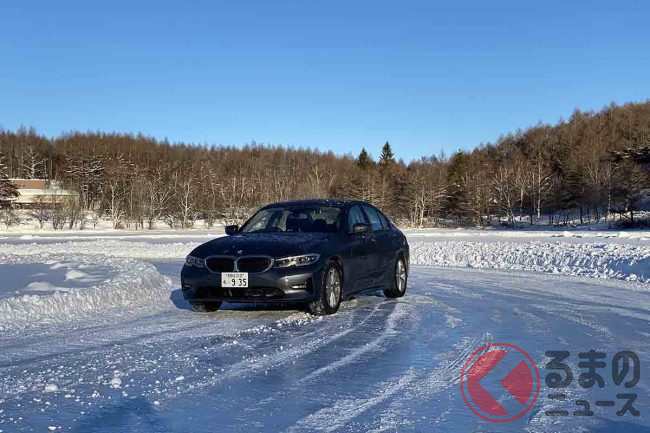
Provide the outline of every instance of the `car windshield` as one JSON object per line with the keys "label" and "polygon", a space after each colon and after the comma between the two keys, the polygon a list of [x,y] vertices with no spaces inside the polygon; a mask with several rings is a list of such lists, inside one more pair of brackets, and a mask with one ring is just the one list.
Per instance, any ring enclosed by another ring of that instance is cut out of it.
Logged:
{"label": "car windshield", "polygon": [[276,207],[263,209],[258,212],[241,228],[240,233],[283,232],[305,232],[309,233],[320,232],[335,232],[339,230],[341,226],[340,215],[342,210],[338,207],[330,206],[289,206],[287,207]]}

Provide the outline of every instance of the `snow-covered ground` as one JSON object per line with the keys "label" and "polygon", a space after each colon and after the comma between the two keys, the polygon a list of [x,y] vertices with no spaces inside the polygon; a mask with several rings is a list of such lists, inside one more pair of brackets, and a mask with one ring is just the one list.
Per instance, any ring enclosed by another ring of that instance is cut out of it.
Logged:
{"label": "snow-covered ground", "polygon": [[[614,408],[592,406],[594,417],[550,417],[543,413],[559,404],[548,399],[544,381],[547,350],[568,350],[575,377],[562,410],[576,411],[575,400],[614,400],[625,388],[611,383],[611,358],[617,352],[630,349],[639,355],[642,366],[650,357],[650,232],[542,231],[407,230],[412,253],[408,296],[396,301],[370,295],[347,301],[337,315],[318,319],[294,309],[227,305],[224,311],[201,314],[192,312],[180,294],[178,275],[185,256],[193,247],[224,232],[220,229],[210,231],[3,233],[0,242],[0,433],[30,431],[440,431],[497,430],[516,431],[647,431],[650,427],[650,384],[643,375],[633,391],[639,395],[634,406],[642,415],[618,417]],[[505,342],[519,346],[533,356],[542,377],[542,391],[532,410],[516,421],[497,425],[478,418],[465,405],[458,385],[461,368],[471,352],[490,342]],[[592,349],[607,352],[606,387],[585,389],[578,385],[578,353]]]}

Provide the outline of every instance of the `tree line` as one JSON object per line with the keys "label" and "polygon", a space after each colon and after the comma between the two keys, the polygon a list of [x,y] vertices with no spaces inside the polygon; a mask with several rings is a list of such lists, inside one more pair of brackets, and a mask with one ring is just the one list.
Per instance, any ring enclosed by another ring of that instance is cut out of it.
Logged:
{"label": "tree line", "polygon": [[650,184],[650,104],[646,103],[612,104],[597,112],[575,111],[570,118],[553,125],[541,124],[503,136],[494,143],[483,144],[470,151],[459,151],[451,155],[428,156],[408,163],[396,160],[390,144],[386,142],[377,161],[363,148],[357,156],[252,143],[241,147],[197,145],[170,142],[142,135],[95,132],[71,132],[52,138],[40,135],[34,129],[0,130],[0,202],[14,194],[7,178],[43,178],[55,180],[78,194],[78,198],[49,208],[36,205],[33,211],[42,225],[49,221],[57,228],[84,226],[108,218],[115,228],[152,229],[162,222],[172,227],[193,227],[199,219],[207,228],[217,223],[241,222],[260,206],[271,202],[302,198],[338,197],[364,199],[380,207],[399,224],[411,226],[481,226],[497,223],[513,226],[543,222],[557,225],[617,218],[629,225],[649,223],[635,220],[635,212],[645,205]]}

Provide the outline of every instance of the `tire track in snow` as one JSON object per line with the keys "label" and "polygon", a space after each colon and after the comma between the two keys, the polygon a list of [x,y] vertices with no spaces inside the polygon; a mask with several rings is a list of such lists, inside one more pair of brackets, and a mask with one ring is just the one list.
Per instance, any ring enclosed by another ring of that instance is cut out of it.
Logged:
{"label": "tire track in snow", "polygon": [[[425,305],[450,310],[449,307],[430,297],[416,294],[411,294],[408,298],[402,299],[394,303],[401,304],[400,311],[393,311],[385,320],[390,323],[389,328],[390,336],[383,334],[369,342],[359,348],[355,349],[347,355],[341,357],[321,368],[304,377],[298,381],[298,386],[302,387],[304,382],[314,379],[318,376],[327,371],[332,371],[339,368],[361,360],[362,355],[365,355],[374,350],[382,350],[386,349],[380,345],[384,341],[399,334],[397,327],[398,321],[408,316],[410,312],[417,306]],[[291,391],[283,390],[272,395],[260,401],[261,406],[273,401],[284,398],[291,393]],[[357,329],[366,322],[370,320],[379,307],[386,304],[380,303],[375,306],[373,314],[369,315],[358,324]]]}
{"label": "tire track in snow", "polygon": [[349,432],[348,425],[361,415],[396,395],[401,394],[399,400],[395,401],[388,409],[380,412],[378,425],[373,431],[364,426],[363,431],[383,432],[389,430],[398,430],[400,426],[404,424],[404,419],[397,419],[402,413],[406,413],[404,407],[410,401],[421,400],[425,397],[450,389],[458,384],[462,367],[468,356],[480,347],[492,340],[488,333],[480,337],[465,339],[455,346],[454,350],[447,352],[442,356],[444,360],[438,367],[428,374],[414,367],[409,368],[406,373],[389,380],[377,384],[369,397],[339,399],[332,405],[321,409],[299,420],[292,426],[285,431],[289,432],[310,431],[331,432],[344,429]]}
{"label": "tire track in snow", "polygon": [[[485,333],[479,337],[464,338],[454,345],[454,349],[443,354],[439,366],[429,373],[422,376],[417,382],[417,386],[410,387],[401,399],[392,403],[388,408],[379,413],[378,426],[372,429],[366,428],[367,432],[379,433],[398,430],[401,426],[412,423],[404,414],[408,414],[408,408],[412,402],[420,402],[434,395],[458,386],[462,367],[470,355],[480,347],[487,345],[493,341],[492,337],[489,333]],[[449,400],[450,407],[454,403],[451,396]],[[444,417],[444,410],[439,418]]]}
{"label": "tire track in snow", "polygon": [[363,413],[371,409],[413,383],[418,377],[415,369],[411,368],[403,375],[399,377],[379,384],[371,396],[367,398],[345,399],[339,400],[332,406],[324,408],[298,421],[295,426],[286,431],[291,432],[306,430],[315,431],[332,432],[341,429],[351,421]]}
{"label": "tire track in snow", "polygon": [[[347,319],[347,325],[344,330],[336,333],[324,339],[314,338],[315,333],[321,335],[323,330],[339,327],[341,323],[336,323],[337,317],[321,320],[332,321],[324,329],[320,328],[300,336],[291,347],[281,349],[273,353],[254,356],[235,363],[219,373],[214,373],[212,377],[187,384],[185,388],[178,388],[173,392],[166,392],[165,397],[171,399],[187,393],[214,386],[229,380],[240,379],[249,375],[276,369],[305,356],[340,339],[357,330],[367,321],[368,317],[353,325],[355,315],[349,315]],[[368,315],[373,316],[379,309],[381,303],[378,303]]]}
{"label": "tire track in snow", "polygon": [[[373,351],[382,350],[382,343],[398,334],[399,332],[396,327],[399,321],[408,315],[411,309],[407,303],[397,302],[394,309],[387,318],[387,324],[386,328],[380,336],[353,351],[347,355],[311,373],[302,379],[303,382],[311,380],[325,373],[330,372],[349,364],[357,361],[366,354]],[[368,320],[371,316],[369,316],[359,325]]]}
{"label": "tire track in snow", "polygon": [[[90,398],[95,401],[110,397],[110,381],[117,371],[124,382],[128,379],[129,393],[144,396],[151,396],[161,400],[226,381],[236,379],[294,361],[312,350],[330,343],[355,331],[367,320],[378,311],[382,303],[378,302],[370,312],[357,324],[353,326],[360,310],[352,310],[335,318],[321,319],[302,313],[297,313],[281,319],[270,325],[260,325],[239,331],[233,334],[207,338],[222,344],[197,344],[192,336],[184,333],[181,339],[174,335],[172,341],[190,339],[179,347],[167,338],[160,339],[158,335],[140,335],[137,340],[117,344],[112,340],[84,352],[83,359],[78,360],[79,352],[52,354],[42,359],[36,358],[31,366],[14,367],[12,373],[5,369],[6,374],[0,382],[1,394],[13,398],[25,398],[32,394],[39,395],[47,384],[55,382],[60,390],[76,390],[75,398],[80,403]],[[248,347],[247,352],[259,352],[261,347],[278,338],[278,332],[288,335],[295,333],[297,325],[302,329],[311,324],[324,324],[315,331],[329,335],[332,329],[345,328],[326,341],[304,342],[314,338],[314,328],[292,339],[294,347],[270,355],[264,354],[238,362],[223,372],[213,369],[206,371],[197,361],[197,354],[210,358],[222,351],[227,342],[252,336],[254,345]],[[199,375],[214,374],[217,380],[193,383],[193,378]],[[161,351],[162,346],[176,348],[170,352]],[[343,317],[347,319],[343,324],[338,319]],[[306,315],[311,320],[303,320]],[[135,382],[130,378],[138,378]]]}

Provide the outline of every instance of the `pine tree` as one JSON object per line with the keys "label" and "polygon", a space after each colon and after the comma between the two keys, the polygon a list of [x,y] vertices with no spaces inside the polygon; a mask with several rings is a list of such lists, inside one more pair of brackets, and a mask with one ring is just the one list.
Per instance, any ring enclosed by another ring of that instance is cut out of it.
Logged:
{"label": "pine tree", "polygon": [[1,153],[0,155],[0,205],[10,199],[17,197],[19,194],[17,189],[13,183],[9,179],[6,173],[8,169],[4,163],[5,159]]}
{"label": "pine tree", "polygon": [[365,149],[363,147],[356,161],[357,166],[364,169],[369,167],[373,165],[374,162],[371,157]]}
{"label": "pine tree", "polygon": [[388,166],[396,162],[395,161],[394,154],[388,141],[383,145],[381,156],[379,161],[379,165],[383,167],[384,167]]}
{"label": "pine tree", "polygon": [[461,221],[469,215],[468,208],[469,199],[467,189],[464,180],[464,176],[469,170],[469,155],[464,152],[458,151],[449,159],[447,176],[448,192],[445,208],[446,213],[452,216],[456,216]]}

